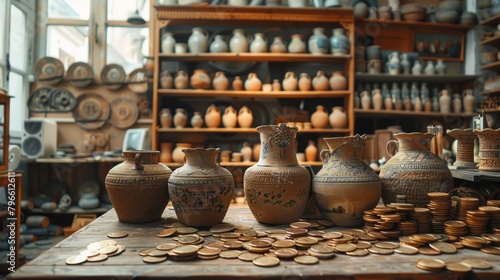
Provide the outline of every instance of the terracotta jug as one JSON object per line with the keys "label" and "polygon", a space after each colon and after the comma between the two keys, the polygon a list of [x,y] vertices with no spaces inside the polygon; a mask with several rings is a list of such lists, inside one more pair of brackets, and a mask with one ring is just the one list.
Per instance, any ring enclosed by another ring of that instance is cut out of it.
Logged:
{"label": "terracotta jug", "polygon": [[274,79],[273,82],[272,87],[272,91],[281,91],[281,84],[278,79]]}
{"label": "terracotta jug", "polygon": [[334,71],[332,74],[332,75],[329,80],[330,89],[333,90],[343,90],[347,89],[347,81],[345,77],[343,75],[342,71]]}
{"label": "terracotta jug", "polygon": [[167,142],[164,142],[160,143],[160,162],[165,163],[172,162],[172,153],[173,143]]}
{"label": "terracotta jug", "polygon": [[235,109],[231,106],[228,106],[224,111],[224,113],[222,117],[222,122],[224,127],[227,128],[235,128],[237,124],[237,113]]}
{"label": "terracotta jug", "polygon": [[233,79],[232,86],[233,90],[243,90],[243,82],[240,77],[241,76],[235,76],[234,81]]}
{"label": "terracotta jug", "polygon": [[207,51],[208,45],[208,34],[203,28],[199,27],[194,27],[196,28],[192,28],[192,33],[189,37],[188,39],[188,43],[189,51],[192,53],[204,53]]}
{"label": "terracotta jug", "polygon": [[283,90],[286,91],[293,91],[297,90],[298,81],[296,76],[294,72],[287,72],[285,75],[283,82]]}
{"label": "terracotta jug", "polygon": [[394,105],[392,98],[390,94],[387,94],[385,99],[384,101],[384,105],[386,110],[392,110]]}
{"label": "terracotta jug", "polygon": [[195,69],[190,79],[191,87],[195,89],[209,89],[211,85],[211,80],[206,71],[202,69]]}
{"label": "terracotta jug", "polygon": [[305,53],[306,51],[306,45],[304,41],[302,39],[302,35],[300,34],[295,34],[291,35],[291,40],[289,45],[288,46],[288,52],[291,53]]}
{"label": "terracotta jug", "polygon": [[[123,154],[125,160],[111,169],[108,173],[105,179],[106,189],[112,204],[116,212],[118,218],[121,222],[140,223],[154,221],[160,219],[169,199],[168,188],[168,181],[172,171],[165,165],[159,162],[160,151],[144,151],[124,151]],[[140,199],[137,198],[140,193]]]}
{"label": "terracotta jug", "polygon": [[244,106],[239,110],[237,119],[239,127],[244,128],[248,128],[252,127],[253,121],[253,116],[252,112],[248,107]]}
{"label": "terracotta jug", "polygon": [[309,91],[311,88],[311,80],[310,76],[306,73],[301,73],[300,76],[300,80],[299,78],[298,85],[299,91]]}
{"label": "terracotta jug", "polygon": [[162,128],[170,128],[172,125],[172,118],[171,111],[169,108],[165,108],[161,110],[160,115],[160,124]]}
{"label": "terracotta jug", "polygon": [[[385,204],[396,202],[397,195],[406,195],[407,202],[413,204],[417,207],[427,207],[429,200],[427,193],[432,192],[449,192],[453,187],[453,178],[447,164],[441,159],[432,153],[429,148],[430,141],[434,134],[428,133],[412,132],[414,133],[398,133],[394,135],[397,140],[390,140],[387,144],[387,152],[390,158],[381,168],[380,175],[383,187],[382,198]],[[397,150],[396,154],[393,150]]]}
{"label": "terracotta jug", "polygon": [[243,181],[245,196],[249,207],[258,222],[268,224],[287,224],[299,220],[304,211],[308,201],[311,187],[310,185],[311,175],[306,169],[298,164],[296,153],[296,127],[290,127],[285,124],[278,125],[268,125],[256,127],[260,135],[262,148],[258,163],[245,171]]}
{"label": "terracotta jug", "polygon": [[346,128],[348,124],[347,120],[347,116],[345,111],[343,107],[341,106],[336,106],[332,108],[332,112],[329,116],[329,122],[332,128],[337,129]]}
{"label": "terracotta jug", "polygon": [[186,161],[183,167],[178,168],[173,172],[168,181],[168,190],[178,221],[185,225],[192,227],[211,226],[222,223],[233,197],[234,187],[234,180],[232,174],[226,169],[220,166],[217,160],[220,150],[219,148],[193,148],[184,150]]}
{"label": "terracotta jug", "polygon": [[311,115],[311,124],[313,128],[325,128],[328,126],[329,122],[329,117],[327,112],[324,106],[322,105],[317,105],[316,107],[316,111],[312,114]]}
{"label": "terracotta jug", "polygon": [[230,52],[237,53],[241,53],[248,52],[248,40],[243,29],[238,28],[233,31],[233,35],[230,40],[229,43],[229,48]]}
{"label": "terracotta jug", "polygon": [[286,53],[286,47],[284,39],[280,36],[276,36],[270,46],[270,52],[273,53]]}
{"label": "terracotta jug", "polygon": [[176,74],[174,81],[175,88],[178,89],[187,89],[189,81],[188,80],[188,76],[186,72],[182,70],[179,70]]}
{"label": "terracotta jug", "polygon": [[249,72],[248,77],[244,84],[245,90],[250,91],[260,91],[262,87],[262,83],[255,73],[250,73]]}
{"label": "terracotta jug", "polygon": [[382,110],[383,102],[383,98],[380,89],[373,89],[372,94],[372,98],[373,109],[378,111],[381,110]]}
{"label": "terracotta jug", "polygon": [[181,151],[188,148],[191,148],[192,145],[188,143],[177,143],[176,146],[172,152],[172,158],[173,162],[180,163],[184,163],[185,154]]}
{"label": "terracotta jug", "polygon": [[261,149],[261,145],[260,143],[256,143],[256,145],[255,143],[252,150],[252,154],[254,161],[259,161]]}
{"label": "terracotta jug", "polygon": [[208,128],[217,128],[220,126],[221,118],[221,114],[220,110],[216,105],[212,104],[207,108],[205,115],[205,122]]}
{"label": "terracotta jug", "polygon": [[451,98],[450,93],[447,89],[443,89],[439,94],[439,109],[441,113],[450,113],[451,109]]}
{"label": "terracotta jug", "polygon": [[241,155],[242,153],[243,162],[250,162],[252,159],[252,152],[253,154],[252,148],[251,148],[249,143],[248,142],[244,142],[241,149],[240,150]]}
{"label": "terracotta jug", "polygon": [[211,53],[217,53],[228,52],[228,46],[226,42],[224,40],[224,36],[222,35],[215,35],[214,37],[214,41],[210,44],[209,49]]}
{"label": "terracotta jug", "polygon": [[466,89],[468,90],[464,90],[462,94],[463,96],[463,104],[464,112],[467,113],[471,114],[474,113],[474,102],[475,104],[474,91],[471,89]]}
{"label": "terracotta jug", "polygon": [[175,128],[183,128],[186,126],[187,122],[188,119],[186,110],[182,108],[178,108],[177,107],[176,112],[173,118],[173,121]]}
{"label": "terracotta jug", "polygon": [[250,52],[253,53],[263,53],[267,52],[267,42],[265,38],[263,33],[256,33],[255,32],[254,37],[250,45]]}
{"label": "terracotta jug", "polygon": [[312,86],[314,90],[319,91],[325,91],[329,89],[329,81],[327,77],[325,76],[323,71],[319,70],[316,75],[313,79],[312,82]]}
{"label": "terracotta jug", "polygon": [[310,140],[308,141],[308,145],[305,150],[305,155],[306,161],[311,162],[313,162],[317,160],[318,149],[317,148],[314,141]]}
{"label": "terracotta jug", "polygon": [[453,112],[456,113],[460,113],[462,110],[462,97],[459,93],[455,93],[454,95],[453,93],[452,105],[453,103]]}
{"label": "terracotta jug", "polygon": [[173,86],[173,78],[171,74],[167,71],[163,71],[160,76],[160,87],[163,89],[171,89]]}
{"label": "terracotta jug", "polygon": [[212,82],[214,90],[227,90],[229,86],[229,81],[225,75],[225,73],[221,71],[217,71],[219,72],[216,72],[215,76]]}
{"label": "terracotta jug", "polygon": [[201,113],[196,111],[197,112],[194,112],[192,117],[190,121],[192,127],[195,128],[201,128],[203,125],[204,121],[202,116]]}
{"label": "terracotta jug", "polygon": [[382,190],[380,178],[361,158],[361,153],[365,146],[366,136],[354,135],[356,136],[326,138],[322,139],[328,144],[328,149],[321,150],[320,157],[323,163],[322,169],[314,176],[312,186],[312,195],[317,206],[323,218],[330,221],[339,226],[361,226],[364,224],[363,217],[363,212],[367,210],[372,210],[379,202]]}

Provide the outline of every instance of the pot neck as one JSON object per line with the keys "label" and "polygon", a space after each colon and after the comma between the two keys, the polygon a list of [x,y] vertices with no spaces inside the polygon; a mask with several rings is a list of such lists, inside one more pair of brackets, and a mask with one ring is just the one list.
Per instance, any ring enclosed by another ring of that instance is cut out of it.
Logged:
{"label": "pot neck", "polygon": [[185,160],[187,165],[195,166],[210,167],[217,166],[217,157],[220,152],[220,148],[190,148],[181,150],[186,154]]}
{"label": "pot neck", "polygon": [[399,151],[416,150],[430,150],[430,141],[434,134],[428,133],[399,133],[394,135],[398,139],[399,147]]}
{"label": "pot neck", "polygon": [[297,127],[291,127],[285,124],[281,124],[279,125],[266,125],[257,127],[257,131],[260,133],[261,143],[261,151],[259,160],[259,164],[272,165],[297,165],[298,161],[296,157],[296,137]]}

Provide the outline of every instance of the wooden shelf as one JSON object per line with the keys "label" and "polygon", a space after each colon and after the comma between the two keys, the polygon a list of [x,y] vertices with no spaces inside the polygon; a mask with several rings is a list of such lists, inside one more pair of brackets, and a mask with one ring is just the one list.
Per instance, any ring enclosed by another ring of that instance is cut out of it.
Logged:
{"label": "wooden shelf", "polygon": [[495,36],[484,40],[479,43],[482,45],[490,45],[497,46],[500,42],[500,36]]}
{"label": "wooden shelf", "polygon": [[500,93],[500,88],[496,88],[496,89],[484,91],[480,92],[481,95],[488,95]]}
{"label": "wooden shelf", "polygon": [[500,172],[484,171],[483,171],[476,169],[450,169],[453,177],[455,178],[464,180],[472,182],[487,181],[500,182]]}
{"label": "wooden shelf", "polygon": [[213,90],[179,89],[159,89],[158,93],[164,96],[175,97],[215,97],[213,96],[222,97],[245,98],[306,98],[310,98],[314,97],[323,98],[346,97],[351,93],[347,90],[341,91],[273,91],[269,92],[257,91],[248,91],[240,90],[242,91],[230,90]]}
{"label": "wooden shelf", "polygon": [[183,61],[238,61],[236,62],[248,61],[283,62],[313,62],[334,63],[336,62],[343,63],[352,57],[349,55],[337,55],[327,54],[317,55],[302,53],[304,54],[282,53],[197,53],[175,54],[168,54],[160,53],[158,57],[162,60],[166,60],[170,61],[174,60]]}
{"label": "wooden shelf", "polygon": [[[250,161],[252,162],[222,162],[219,164],[223,167],[250,167],[258,163],[254,161]],[[315,167],[321,166],[324,164],[320,161],[316,161],[312,162],[299,162],[300,165],[307,165]],[[170,168],[176,169],[184,165],[182,163],[170,162],[162,162]]]}
{"label": "wooden shelf", "polygon": [[483,111],[485,113],[500,113],[500,107],[498,108],[493,108],[485,109],[481,109],[481,111]]}
{"label": "wooden shelf", "polygon": [[496,61],[496,62],[486,64],[481,66],[481,70],[496,70],[500,69],[500,61]]}
{"label": "wooden shelf", "polygon": [[500,22],[500,14],[498,14],[491,17],[480,22],[480,25],[487,25],[496,28],[496,27]]}
{"label": "wooden shelf", "polygon": [[466,113],[451,113],[445,114],[437,112],[420,112],[401,110],[374,110],[372,109],[368,110],[358,109],[354,109],[355,114],[358,116],[372,116],[377,117],[375,116],[388,117],[472,117],[478,115],[479,113],[468,114]]}
{"label": "wooden shelf", "polygon": [[83,209],[79,207],[75,206],[72,206],[67,210],[56,209],[52,210],[44,210],[37,208],[33,209],[32,213],[59,214],[80,214],[99,213],[104,213],[111,209],[112,207],[113,206],[105,207],[100,207],[93,209]]}
{"label": "wooden shelf", "polygon": [[379,28],[389,26],[389,25],[393,28],[398,27],[402,27],[416,29],[430,29],[453,30],[468,30],[474,27],[474,25],[466,25],[454,24],[442,23],[422,22],[406,21],[400,20],[402,21],[391,20],[387,21],[375,19],[362,19],[358,21],[367,24],[378,24]]}
{"label": "wooden shelf", "polygon": [[438,75],[415,75],[401,74],[397,75],[383,74],[378,74],[356,73],[355,78],[356,82],[414,82],[444,83],[450,83],[471,81],[477,79],[479,75],[452,74]]}
{"label": "wooden shelf", "polygon": [[[159,128],[156,130],[160,133],[258,133],[255,128],[226,128],[220,127],[218,128]],[[316,128],[312,128],[310,129],[299,129],[297,133],[332,133],[345,134],[350,132],[349,128],[341,129],[326,128],[322,129]]]}

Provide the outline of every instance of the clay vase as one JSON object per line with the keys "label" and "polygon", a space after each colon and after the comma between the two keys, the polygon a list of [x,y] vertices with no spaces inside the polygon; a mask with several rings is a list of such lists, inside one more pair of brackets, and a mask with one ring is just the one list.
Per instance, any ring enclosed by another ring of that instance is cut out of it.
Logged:
{"label": "clay vase", "polygon": [[256,165],[248,168],[244,174],[243,183],[245,196],[249,207],[253,215],[258,222],[266,224],[287,224],[299,220],[304,211],[309,199],[311,186],[310,185],[311,175],[306,169],[298,164],[296,153],[296,139],[297,127],[290,127],[285,124],[278,125],[266,125],[257,127],[257,131],[260,133],[261,145],[262,146],[259,160]]}
{"label": "clay vase", "polygon": [[373,89],[372,93],[372,97],[373,109],[378,111],[382,110],[383,102],[383,98],[380,89]]}
{"label": "clay vase", "polygon": [[172,125],[172,118],[171,111],[169,108],[165,108],[161,110],[160,115],[160,124],[162,128],[170,128]]}
{"label": "clay vase", "polygon": [[291,35],[291,40],[289,45],[288,46],[288,52],[291,53],[305,53],[306,51],[306,45],[304,41],[302,39],[302,35],[300,34],[295,34]]}
{"label": "clay vase", "polygon": [[278,79],[274,79],[273,82],[272,87],[272,91],[281,91],[281,84]]}
{"label": "clay vase", "polygon": [[233,79],[232,86],[233,90],[243,90],[243,82],[240,77],[241,76],[235,76],[234,81]]}
{"label": "clay vase", "polygon": [[282,83],[283,85],[283,90],[286,91],[296,91],[297,89],[298,81],[296,76],[294,72],[287,72]]}
{"label": "clay vase", "polygon": [[[383,187],[382,196],[383,201],[386,205],[390,203],[396,202],[397,195],[406,195],[407,203],[411,203],[417,207],[427,207],[429,200],[427,193],[432,192],[449,192],[453,187],[453,178],[450,170],[445,162],[430,151],[429,147],[430,141],[434,134],[428,133],[412,132],[414,133],[400,133],[394,134],[397,140],[390,140],[387,144],[387,152],[390,158],[381,168],[380,175]],[[392,152],[397,149],[396,153]]]}
{"label": "clay vase", "polygon": [[192,88],[197,89],[209,89],[211,85],[211,80],[209,76],[205,70],[201,69],[195,69],[194,72],[190,78],[190,83]]}
{"label": "clay vase", "polygon": [[468,90],[464,90],[462,94],[463,96],[463,104],[464,112],[467,113],[472,114],[474,111],[474,106],[475,100],[474,95],[474,91],[471,89],[466,89]]}
{"label": "clay vase", "polygon": [[419,60],[416,60],[414,63],[414,64],[411,71],[412,73],[412,75],[421,75],[422,73],[422,69],[423,69],[422,65],[421,65]]}
{"label": "clay vase", "polygon": [[192,28],[192,34],[189,36],[187,45],[188,43],[189,51],[192,53],[204,53],[207,51],[208,45],[208,34],[204,29],[199,27],[194,27],[196,28]]}
{"label": "clay vase", "polygon": [[181,151],[185,149],[191,148],[192,145],[188,143],[177,143],[176,146],[172,152],[172,158],[173,162],[180,163],[184,163],[185,154]]}
{"label": "clay vase", "polygon": [[222,35],[215,35],[214,37],[214,41],[210,44],[209,49],[211,53],[217,53],[228,52],[228,46],[226,42],[224,40],[224,36]]}
{"label": "clay vase", "polygon": [[252,112],[248,107],[244,106],[239,110],[237,120],[239,127],[244,128],[248,128],[252,127],[253,121],[253,116]]}
{"label": "clay vase", "polygon": [[248,77],[244,84],[245,90],[250,91],[260,91],[262,87],[262,83],[258,77],[256,73],[250,73],[249,72]]}
{"label": "clay vase", "polygon": [[309,91],[311,88],[311,80],[310,76],[306,73],[301,73],[298,82],[298,87],[299,91]]}
{"label": "clay vase", "polygon": [[343,75],[342,71],[334,71],[332,74],[332,75],[329,80],[330,89],[333,90],[345,90],[347,87],[347,81],[345,77]]}
{"label": "clay vase", "polygon": [[216,90],[227,90],[229,86],[229,81],[225,75],[225,73],[221,71],[217,71],[219,72],[216,72],[215,76],[212,82],[213,88]]}
{"label": "clay vase", "polygon": [[305,157],[307,162],[313,162],[317,160],[318,150],[318,149],[316,146],[314,141],[310,140],[308,141],[308,145],[305,150]]}
{"label": "clay vase", "polygon": [[175,128],[182,128],[186,127],[188,118],[186,110],[182,108],[178,108],[177,107],[176,112],[173,118],[173,121]]}
{"label": "clay vase", "polygon": [[346,128],[348,123],[347,122],[347,116],[345,111],[343,107],[341,106],[336,106],[332,108],[332,112],[329,116],[329,122],[332,128],[337,129]]}
{"label": "clay vase", "polygon": [[444,64],[444,60],[442,59],[438,59],[437,63],[434,68],[437,73],[437,74],[442,75],[446,74],[446,64]]}
{"label": "clay vase", "polygon": [[174,47],[176,43],[176,41],[174,37],[172,32],[167,32],[162,36],[161,47],[161,52],[166,54],[170,54],[174,53]]}
{"label": "clay vase", "polygon": [[313,79],[312,82],[312,86],[315,91],[325,91],[329,89],[329,81],[327,77],[325,76],[323,71],[319,70],[316,75]]}
{"label": "clay vase", "polygon": [[344,55],[349,54],[350,48],[350,43],[349,39],[346,35],[346,30],[342,28],[334,28],[332,32],[333,35],[330,38],[330,43],[331,53],[334,55]]}
{"label": "clay vase", "polygon": [[439,94],[439,111],[444,114],[446,113],[450,113],[451,107],[451,97],[449,92],[447,89],[443,89]]}
{"label": "clay vase", "polygon": [[249,143],[248,142],[244,142],[241,149],[240,150],[241,155],[242,153],[243,162],[250,162],[252,159],[252,155],[253,153],[252,148],[251,148]]}
{"label": "clay vase", "polygon": [[171,89],[173,86],[173,78],[171,74],[167,71],[163,71],[160,76],[160,87],[163,89]]}
{"label": "clay vase", "polygon": [[460,113],[462,110],[462,97],[459,93],[455,93],[454,95],[453,93],[453,98],[452,102],[453,106],[453,112],[456,113]]}
{"label": "clay vase", "polygon": [[324,106],[322,105],[318,105],[316,106],[316,110],[315,112],[311,114],[311,124],[313,128],[325,128],[328,126],[329,122],[329,117],[327,112]]}
{"label": "clay vase", "polygon": [[396,75],[400,73],[400,60],[397,52],[393,52],[388,56],[388,60],[387,64],[389,69],[389,74],[394,75]]}
{"label": "clay vase", "polygon": [[279,36],[275,36],[277,37],[274,37],[273,41],[270,46],[270,52],[273,53],[286,53],[287,50],[283,37]]}
{"label": "clay vase", "polygon": [[254,144],[252,151],[252,156],[254,160],[255,161],[259,161],[261,149],[261,144],[259,143],[255,143],[257,144]]}
{"label": "clay vase", "polygon": [[320,157],[324,165],[319,172],[314,176],[312,184],[312,196],[323,218],[334,223],[336,226],[361,226],[364,224],[363,217],[363,212],[374,208],[379,202],[382,190],[380,178],[360,157],[365,145],[366,136],[354,135],[356,136],[325,138],[324,139],[329,149],[321,150]]}
{"label": "clay vase", "polygon": [[221,114],[220,110],[216,105],[212,104],[207,108],[205,115],[205,122],[208,128],[217,128],[220,126],[221,118]]}
{"label": "clay vase", "polygon": [[474,151],[475,141],[478,137],[473,131],[472,129],[455,129],[449,130],[449,128],[446,132],[447,135],[449,135],[457,140],[457,148],[456,159],[452,166],[460,168],[464,167],[469,168],[476,168],[476,165],[474,161]]}
{"label": "clay vase", "polygon": [[247,37],[245,35],[245,31],[242,29],[238,28],[233,31],[233,35],[230,40],[229,43],[229,48],[230,52],[237,53],[241,53],[248,52],[248,50],[249,46]]}
{"label": "clay vase", "polygon": [[167,142],[163,142],[161,143],[160,144],[160,159],[159,157],[160,162],[164,163],[167,162],[172,162],[172,151],[173,143]]}
{"label": "clay vase", "polygon": [[224,113],[222,117],[222,122],[224,127],[227,128],[235,128],[237,124],[237,113],[235,109],[231,106],[228,106],[224,111]]}
{"label": "clay vase", "polygon": [[201,113],[196,111],[197,112],[194,112],[192,117],[190,121],[192,127],[195,128],[201,128],[203,125],[204,121],[202,116]]}
{"label": "clay vase", "polygon": [[478,137],[479,141],[479,150],[478,159],[479,157],[478,168],[479,170],[490,171],[500,171],[500,129],[484,128],[486,129],[479,130],[475,129],[474,132]]}
{"label": "clay vase", "polygon": [[186,72],[182,70],[179,70],[176,74],[175,76],[174,83],[176,89],[187,89],[189,81],[188,80],[188,76]]}
{"label": "clay vase", "polygon": [[385,99],[384,100],[384,105],[386,110],[392,110],[394,105],[394,103],[390,94],[387,94]]}
{"label": "clay vase", "polygon": [[160,219],[169,199],[168,188],[168,181],[172,171],[165,165],[158,162],[160,151],[124,151],[123,154],[125,160],[111,169],[106,176],[105,181],[106,189],[112,204],[116,212],[118,218],[120,222],[140,223],[154,221]]}
{"label": "clay vase", "polygon": [[313,54],[324,54],[328,53],[329,49],[329,41],[328,37],[324,34],[324,28],[320,27],[318,27],[313,29],[313,35],[309,37],[308,42],[308,48],[310,53]]}
{"label": "clay vase", "polygon": [[184,165],[173,172],[168,181],[168,191],[177,217],[180,223],[192,227],[207,227],[219,224],[223,221],[233,196],[234,188],[234,180],[232,174],[226,169],[220,166],[217,160],[220,150],[219,148],[192,148],[183,150],[186,157],[186,161]]}
{"label": "clay vase", "polygon": [[370,94],[369,92],[365,90],[366,91],[361,92],[361,108],[364,110],[369,110],[371,106],[371,99]]}
{"label": "clay vase", "polygon": [[250,45],[250,52],[253,53],[263,53],[267,52],[267,42],[263,33],[256,33],[254,34],[254,38],[252,41]]}

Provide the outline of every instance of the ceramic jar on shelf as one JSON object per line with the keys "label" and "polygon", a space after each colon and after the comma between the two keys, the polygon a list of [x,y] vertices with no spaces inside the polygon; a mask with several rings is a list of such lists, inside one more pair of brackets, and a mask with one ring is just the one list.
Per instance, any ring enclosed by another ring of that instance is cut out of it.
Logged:
{"label": "ceramic jar on shelf", "polygon": [[270,46],[270,52],[273,53],[286,53],[287,50],[285,41],[282,36],[278,36],[274,37],[273,41]]}
{"label": "ceramic jar on shelf", "polygon": [[316,146],[314,141],[310,140],[308,141],[308,145],[305,150],[305,155],[306,161],[311,162],[312,162],[316,161],[318,153],[318,149]]}
{"label": "ceramic jar on shelf", "polygon": [[306,45],[304,41],[302,39],[302,35],[300,34],[294,34],[292,35],[291,36],[291,40],[288,46],[288,52],[291,53],[305,53],[306,51]]}
{"label": "ceramic jar on shelf", "polygon": [[484,128],[486,129],[479,130],[475,129],[474,132],[477,136],[479,140],[479,152],[478,156],[479,160],[478,165],[479,170],[490,171],[500,171],[500,129]]}
{"label": "ceramic jar on shelf", "polygon": [[311,119],[310,117],[312,127],[315,128],[325,128],[328,126],[329,122],[329,117],[327,112],[324,106],[322,105],[318,105],[316,106],[316,110],[315,112],[311,114]]}
{"label": "ceramic jar on shelf", "polygon": [[186,72],[182,70],[179,70],[176,74],[174,80],[174,84],[176,89],[186,89],[188,88],[189,80],[188,76]]}
{"label": "ceramic jar on shelf", "polygon": [[204,53],[207,51],[208,45],[208,38],[209,38],[208,34],[203,28],[199,27],[196,27],[192,28],[192,33],[189,37],[188,39],[188,43],[189,51],[192,53]]}
{"label": "ceramic jar on shelf", "polygon": [[310,76],[306,73],[301,73],[298,82],[298,87],[299,91],[307,91],[311,90],[311,80]]}
{"label": "ceramic jar on shelf", "polygon": [[313,79],[312,82],[312,86],[314,90],[319,91],[324,91],[329,89],[329,81],[327,77],[325,76],[323,71],[322,70],[318,70],[316,75]]}
{"label": "ceramic jar on shelf", "polygon": [[238,113],[237,120],[239,127],[244,128],[251,128],[253,123],[253,114],[251,110],[246,106],[243,106],[239,111]]}
{"label": "ceramic jar on shelf", "polygon": [[329,80],[330,89],[333,90],[345,90],[347,87],[347,80],[344,76],[342,72],[343,71],[334,71],[332,74],[332,75]]}
{"label": "ceramic jar on shelf", "polygon": [[169,142],[164,142],[160,143],[160,156],[159,161],[163,163],[173,162],[172,161],[172,155],[173,143]]}
{"label": "ceramic jar on shelf", "polygon": [[263,33],[255,33],[252,41],[250,44],[250,52],[253,53],[263,53],[267,52],[267,42]]}
{"label": "ceramic jar on shelf", "polygon": [[216,90],[227,90],[229,86],[229,81],[224,72],[221,71],[217,71],[214,78],[212,81],[213,88]]}
{"label": "ceramic jar on shelf", "polygon": [[329,122],[332,128],[337,129],[339,129],[346,128],[348,124],[346,112],[342,106],[334,106],[330,115],[329,116]]}
{"label": "ceramic jar on shelf", "polygon": [[211,80],[209,76],[205,70],[203,69],[195,69],[194,72],[190,78],[190,83],[192,88],[197,89],[209,89],[211,85]]}
{"label": "ceramic jar on shelf", "polygon": [[444,89],[440,92],[439,93],[439,111],[444,114],[450,113],[451,109],[451,98],[450,93],[448,89]]}
{"label": "ceramic jar on shelf", "polygon": [[262,88],[262,83],[258,77],[256,73],[249,73],[248,76],[249,77],[245,80],[244,85],[245,90],[250,91],[260,91]]}
{"label": "ceramic jar on shelf", "polygon": [[160,75],[160,88],[165,89],[170,89],[173,87],[173,83],[174,81],[172,76],[169,71],[162,71]]}
{"label": "ceramic jar on shelf", "polygon": [[173,149],[172,154],[172,158],[173,162],[178,163],[184,163],[185,154],[182,151],[185,149],[191,148],[192,146],[191,144],[187,143],[177,143],[175,148]]}
{"label": "ceramic jar on shelf", "polygon": [[330,37],[330,43],[331,53],[334,55],[344,55],[349,54],[350,46],[350,41],[348,37],[346,35],[346,30],[342,28],[335,28],[332,33],[334,34]]}
{"label": "ceramic jar on shelf", "polygon": [[228,46],[226,42],[224,40],[224,36],[219,34],[217,35],[215,35],[214,38],[213,42],[210,44],[209,49],[211,53],[219,53],[228,52]]}
{"label": "ceramic jar on shelf", "polygon": [[207,108],[205,115],[205,122],[208,128],[217,128],[220,126],[221,118],[221,114],[220,110],[216,105],[212,104]]}
{"label": "ceramic jar on shelf", "polygon": [[235,76],[233,81],[232,84],[232,89],[235,90],[243,90],[244,86],[240,76]]}
{"label": "ceramic jar on shelf", "polygon": [[201,128],[203,126],[204,122],[203,118],[201,114],[201,112],[195,111],[197,112],[193,112],[193,115],[190,121],[192,127],[195,128]]}
{"label": "ceramic jar on shelf", "polygon": [[185,109],[181,108],[177,108],[176,111],[176,112],[173,118],[173,121],[175,128],[182,128],[186,127],[188,118],[187,112]]}
{"label": "ceramic jar on shelf", "polygon": [[309,37],[308,41],[308,45],[309,51],[312,54],[324,54],[328,53],[329,49],[329,42],[328,38],[324,33],[324,28],[320,27],[317,27],[313,29],[313,35]]}
{"label": "ceramic jar on shelf", "polygon": [[174,47],[176,43],[176,41],[174,37],[172,32],[167,32],[162,36],[161,47],[161,52],[166,54],[170,54],[174,53]]}
{"label": "ceramic jar on shelf", "polygon": [[283,87],[282,87],[284,91],[293,91],[297,90],[298,82],[297,78],[294,72],[287,72],[283,80]]}
{"label": "ceramic jar on shelf", "polygon": [[224,111],[224,113],[222,117],[222,122],[224,127],[227,128],[235,128],[237,124],[237,112],[232,106],[228,106]]}
{"label": "ceramic jar on shelf", "polygon": [[238,28],[233,31],[233,35],[230,40],[229,43],[229,48],[230,52],[237,53],[243,53],[248,52],[248,40],[243,29]]}
{"label": "ceramic jar on shelf", "polygon": [[472,89],[466,89],[468,90],[464,90],[462,94],[463,96],[463,104],[464,112],[467,113],[471,114],[474,113],[474,105],[475,101],[474,92]]}
{"label": "ceramic jar on shelf", "polygon": [[160,124],[162,128],[169,128],[172,126],[173,118],[171,112],[172,111],[168,108],[165,108],[160,111]]}

